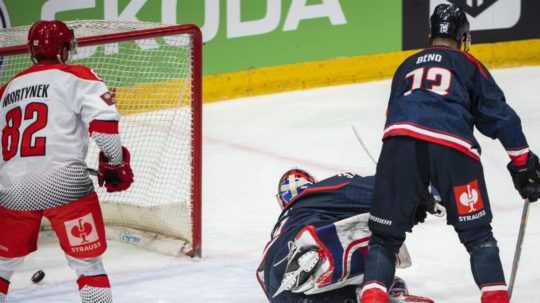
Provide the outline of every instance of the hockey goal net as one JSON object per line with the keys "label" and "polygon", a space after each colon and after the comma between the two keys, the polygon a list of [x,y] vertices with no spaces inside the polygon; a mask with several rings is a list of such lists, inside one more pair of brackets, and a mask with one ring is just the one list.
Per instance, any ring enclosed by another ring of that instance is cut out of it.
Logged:
{"label": "hockey goal net", "polygon": [[[99,194],[106,222],[108,237],[172,255],[200,255],[201,245],[201,51],[202,40],[200,31],[195,25],[182,25],[170,26],[141,22],[116,22],[92,20],[67,22],[74,31],[78,42],[77,52],[71,55],[70,63],[88,65],[104,80],[116,96],[116,105],[121,114],[120,129],[123,144],[131,150],[135,181],[128,191],[109,194],[95,184],[96,190]],[[26,44],[28,27],[16,27],[0,31],[0,80],[4,83],[21,70],[31,64]],[[98,149],[91,141],[87,161],[89,168],[97,168]]]}

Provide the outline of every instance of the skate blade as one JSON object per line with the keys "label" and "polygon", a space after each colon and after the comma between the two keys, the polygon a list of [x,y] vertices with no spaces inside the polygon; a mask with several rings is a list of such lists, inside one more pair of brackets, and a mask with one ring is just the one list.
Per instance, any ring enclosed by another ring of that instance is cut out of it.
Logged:
{"label": "skate blade", "polygon": [[290,272],[286,272],[278,289],[272,297],[274,298],[280,294],[285,291],[290,291],[296,286],[300,285],[300,279],[303,273],[308,273],[312,272],[319,263],[320,257],[318,251],[313,250],[307,252],[298,258],[298,268],[295,270]]}

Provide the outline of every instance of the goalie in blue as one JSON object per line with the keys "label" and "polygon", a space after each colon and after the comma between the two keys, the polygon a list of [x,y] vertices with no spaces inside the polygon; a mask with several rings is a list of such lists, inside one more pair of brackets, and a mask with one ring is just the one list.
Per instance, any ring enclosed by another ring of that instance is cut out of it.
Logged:
{"label": "goalie in blue", "polygon": [[[263,258],[257,270],[257,278],[270,303],[352,303],[359,302],[359,296],[363,280],[368,244],[371,234],[367,224],[373,198],[374,176],[364,177],[350,173],[342,173],[318,182],[306,171],[299,169],[293,169],[284,173],[279,182],[277,198],[282,211],[271,234],[271,238],[264,250]],[[403,280],[396,277],[390,292],[392,297],[390,302],[433,302],[431,299],[410,295]],[[417,211],[415,221],[423,222],[428,212],[435,213],[443,211],[426,188],[426,194]],[[397,255],[396,267],[405,268],[411,266],[411,259],[404,244]]]}

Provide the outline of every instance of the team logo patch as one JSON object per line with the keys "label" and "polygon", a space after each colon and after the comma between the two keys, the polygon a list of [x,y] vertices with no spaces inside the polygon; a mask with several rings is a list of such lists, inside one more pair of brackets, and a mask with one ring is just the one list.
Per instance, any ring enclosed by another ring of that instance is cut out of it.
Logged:
{"label": "team logo patch", "polygon": [[116,94],[116,90],[114,88],[100,96],[103,101],[108,105],[113,105],[116,103],[115,98]]}
{"label": "team logo patch", "polygon": [[449,29],[449,23],[443,23],[440,25],[440,29],[441,33],[448,33]]}
{"label": "team logo patch", "polygon": [[71,220],[64,222],[68,238],[69,244],[73,247],[90,244],[95,242],[99,240],[99,236],[97,232],[95,221],[92,214],[88,213],[87,215]]}
{"label": "team logo patch", "polygon": [[474,180],[467,184],[460,186],[454,186],[454,196],[456,201],[458,213],[461,216],[468,215],[480,211],[484,209],[484,202],[482,198],[481,193],[479,189],[478,181]]}

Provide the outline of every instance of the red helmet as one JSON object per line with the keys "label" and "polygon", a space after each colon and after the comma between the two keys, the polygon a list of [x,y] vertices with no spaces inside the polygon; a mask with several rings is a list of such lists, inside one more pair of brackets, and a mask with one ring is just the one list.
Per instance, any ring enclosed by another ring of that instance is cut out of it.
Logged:
{"label": "red helmet", "polygon": [[57,59],[62,61],[61,55],[63,48],[67,46],[69,51],[75,47],[75,39],[73,31],[66,24],[61,21],[55,21],[38,21],[32,25],[28,33],[28,45],[32,58],[47,59]]}

